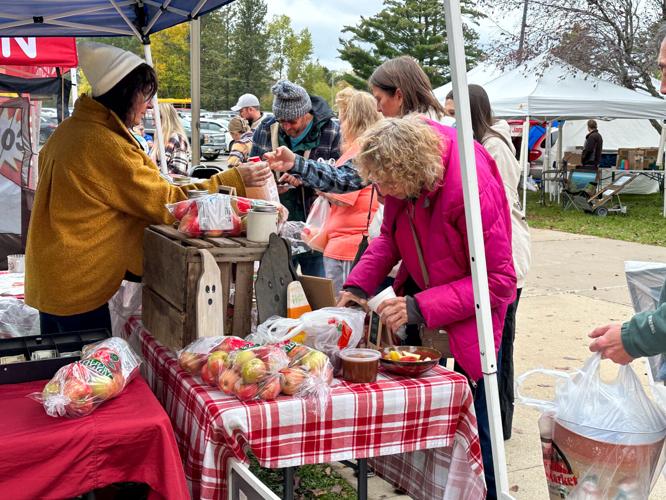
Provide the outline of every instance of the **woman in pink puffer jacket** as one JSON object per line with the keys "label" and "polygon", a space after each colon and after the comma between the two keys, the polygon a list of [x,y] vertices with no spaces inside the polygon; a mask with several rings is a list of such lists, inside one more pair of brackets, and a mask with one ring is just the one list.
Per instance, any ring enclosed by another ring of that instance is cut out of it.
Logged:
{"label": "woman in pink puffer jacket", "polygon": [[[361,175],[374,183],[386,198],[381,235],[373,241],[349,276],[344,286],[349,295],[371,296],[397,262],[403,260],[394,284],[397,294],[402,295],[403,289],[410,280],[420,292],[383,302],[381,312],[383,321],[394,332],[402,325],[423,323],[429,328],[439,328],[448,331],[452,355],[471,380],[476,381],[482,377],[468,245],[456,130],[422,118],[386,119],[363,136],[358,164]],[[494,161],[482,146],[476,143],[475,150],[495,346],[499,348],[506,309],[515,298],[516,280],[512,261],[510,216],[502,181]],[[431,283],[426,288],[409,220],[411,216]]]}
{"label": "woman in pink puffer jacket", "polygon": [[[497,499],[487,406],[484,392],[475,315],[475,305],[468,248],[459,154],[455,130],[423,117],[382,120],[360,138],[361,151],[357,157],[359,172],[364,180],[372,182],[385,197],[384,218],[380,236],[374,239],[346,281],[339,305],[353,301],[361,303],[374,293],[395,264],[402,261],[394,286],[399,297],[382,302],[378,310],[383,321],[392,333],[404,325],[421,325],[448,331],[451,351],[458,367],[462,369],[476,388],[474,398],[487,490],[486,499]],[[496,354],[500,345],[507,306],[516,299],[516,279],[512,259],[510,214],[501,177],[493,159],[481,145],[475,143],[476,166]],[[422,272],[414,232],[422,250],[426,273]]]}

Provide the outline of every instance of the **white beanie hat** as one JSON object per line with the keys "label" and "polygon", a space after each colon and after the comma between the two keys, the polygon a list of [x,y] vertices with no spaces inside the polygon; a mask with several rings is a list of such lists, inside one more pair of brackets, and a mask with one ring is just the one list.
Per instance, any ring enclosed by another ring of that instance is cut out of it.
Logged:
{"label": "white beanie hat", "polygon": [[132,53],[116,47],[95,42],[78,42],[78,51],[79,64],[90,84],[92,89],[92,96],[96,97],[106,93],[133,70],[146,61]]}

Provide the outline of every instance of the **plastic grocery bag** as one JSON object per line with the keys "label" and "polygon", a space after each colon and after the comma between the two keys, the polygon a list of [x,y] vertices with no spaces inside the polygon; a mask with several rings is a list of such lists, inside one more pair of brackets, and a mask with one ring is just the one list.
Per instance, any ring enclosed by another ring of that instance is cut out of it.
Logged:
{"label": "plastic grocery bag", "polygon": [[[666,415],[645,393],[637,376],[629,365],[620,367],[617,378],[609,383],[601,379],[599,371],[601,356],[596,354],[587,360],[580,372],[571,373],[539,369],[528,371],[516,380],[516,396],[521,403],[538,408],[544,412],[539,421],[544,465],[551,500],[566,498],[647,498],[664,463],[664,442],[666,435]],[[527,378],[538,373],[561,378],[557,384],[553,401],[538,400],[523,396],[519,390]]]}
{"label": "plastic grocery bag", "polygon": [[39,311],[27,305],[23,300],[12,297],[0,297],[0,338],[6,338],[26,336],[38,336],[40,332]]}
{"label": "plastic grocery bag", "polygon": [[85,347],[80,360],[61,367],[40,392],[28,395],[42,404],[47,414],[51,416],[81,417],[89,414],[102,403],[119,395],[130,381],[137,375],[141,361],[124,339],[113,337]]}
{"label": "plastic grocery bag", "polygon": [[303,241],[313,250],[323,252],[328,238],[325,229],[326,223],[328,219],[330,211],[330,203],[325,197],[319,196],[312,205],[305,226],[302,231],[301,236]]}
{"label": "plastic grocery bag", "polygon": [[328,307],[306,313],[297,319],[293,319],[273,316],[257,327],[257,332],[247,337],[250,340],[257,343],[275,343],[289,341],[307,345],[324,353],[332,360],[334,367],[338,365],[338,352],[343,349],[356,347],[362,338],[364,333],[365,311],[349,308]]}

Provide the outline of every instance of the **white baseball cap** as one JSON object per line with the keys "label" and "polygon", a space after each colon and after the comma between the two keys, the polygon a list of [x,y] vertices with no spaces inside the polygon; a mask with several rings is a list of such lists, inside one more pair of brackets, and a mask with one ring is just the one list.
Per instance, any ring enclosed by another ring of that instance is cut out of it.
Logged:
{"label": "white baseball cap", "polygon": [[230,109],[233,111],[238,111],[246,107],[259,107],[260,103],[258,99],[255,95],[247,93],[239,97],[237,104]]}

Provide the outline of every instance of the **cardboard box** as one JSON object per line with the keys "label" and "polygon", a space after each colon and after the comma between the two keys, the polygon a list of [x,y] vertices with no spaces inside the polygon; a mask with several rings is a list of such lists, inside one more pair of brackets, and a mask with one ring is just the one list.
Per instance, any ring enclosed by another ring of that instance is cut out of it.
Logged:
{"label": "cardboard box", "polygon": [[620,148],[618,151],[616,163],[616,168],[620,169],[622,166],[622,161],[624,161],[624,170],[643,170],[653,168],[656,163],[658,154],[658,148]]}
{"label": "cardboard box", "polygon": [[578,166],[582,164],[582,153],[578,152],[569,151],[564,153],[563,160],[566,161],[568,166]]}

